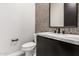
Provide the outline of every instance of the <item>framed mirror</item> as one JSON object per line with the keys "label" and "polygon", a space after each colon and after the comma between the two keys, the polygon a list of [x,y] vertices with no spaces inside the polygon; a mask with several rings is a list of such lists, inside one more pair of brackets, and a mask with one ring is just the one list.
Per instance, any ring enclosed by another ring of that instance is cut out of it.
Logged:
{"label": "framed mirror", "polygon": [[77,18],[78,14],[78,4],[76,3],[50,3],[49,6],[49,20],[50,18],[49,25],[51,27],[77,27],[77,26],[78,22],[77,24],[78,20],[78,16]]}

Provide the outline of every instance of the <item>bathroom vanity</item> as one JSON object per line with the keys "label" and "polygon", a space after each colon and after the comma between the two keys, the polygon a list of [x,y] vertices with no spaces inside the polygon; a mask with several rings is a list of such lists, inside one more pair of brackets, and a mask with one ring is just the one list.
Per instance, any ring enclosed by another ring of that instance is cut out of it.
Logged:
{"label": "bathroom vanity", "polygon": [[37,47],[36,50],[37,48],[36,54],[37,52],[37,56],[79,56],[79,35],[67,34],[61,34],[49,32],[44,32],[42,33],[37,33],[36,35],[37,43]]}

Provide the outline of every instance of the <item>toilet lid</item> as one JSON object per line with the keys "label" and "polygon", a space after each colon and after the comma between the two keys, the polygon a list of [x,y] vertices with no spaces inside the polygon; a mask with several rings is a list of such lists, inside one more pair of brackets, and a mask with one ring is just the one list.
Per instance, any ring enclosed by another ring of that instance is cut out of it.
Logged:
{"label": "toilet lid", "polygon": [[33,42],[27,42],[29,43],[25,43],[25,44],[21,46],[24,47],[29,47],[37,45]]}

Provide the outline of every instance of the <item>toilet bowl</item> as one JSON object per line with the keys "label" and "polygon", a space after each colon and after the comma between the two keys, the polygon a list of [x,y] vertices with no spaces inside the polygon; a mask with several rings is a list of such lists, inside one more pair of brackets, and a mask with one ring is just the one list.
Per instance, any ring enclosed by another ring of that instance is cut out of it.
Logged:
{"label": "toilet bowl", "polygon": [[29,42],[22,45],[22,51],[24,51],[26,56],[33,56],[35,52],[35,49],[36,43],[32,42]]}

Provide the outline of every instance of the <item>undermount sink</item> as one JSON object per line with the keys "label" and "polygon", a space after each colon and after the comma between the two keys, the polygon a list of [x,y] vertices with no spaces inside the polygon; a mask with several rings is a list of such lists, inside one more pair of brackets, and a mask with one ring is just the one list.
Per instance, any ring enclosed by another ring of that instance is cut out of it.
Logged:
{"label": "undermount sink", "polygon": [[66,36],[74,38],[79,38],[79,35],[69,34],[65,34],[65,36]]}

